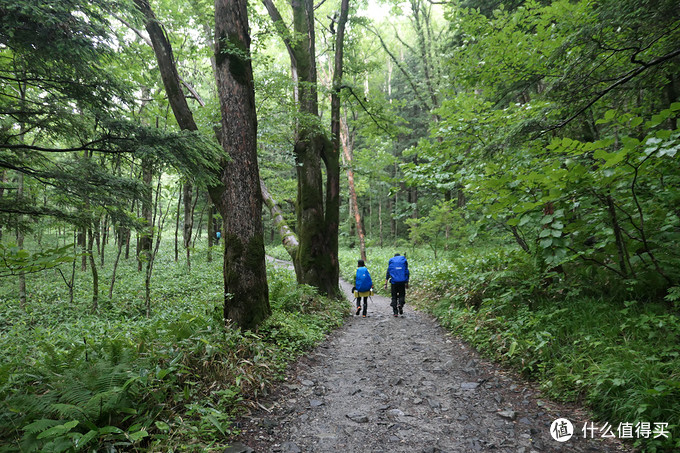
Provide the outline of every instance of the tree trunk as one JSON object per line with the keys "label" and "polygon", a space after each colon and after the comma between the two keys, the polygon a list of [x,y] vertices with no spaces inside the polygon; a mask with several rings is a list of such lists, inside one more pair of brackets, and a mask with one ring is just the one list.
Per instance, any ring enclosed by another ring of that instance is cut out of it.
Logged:
{"label": "tree trunk", "polygon": [[116,230],[117,235],[118,239],[118,248],[112,271],[112,276],[108,294],[110,300],[112,299],[113,291],[116,279],[117,268],[118,266],[122,250],[125,239],[126,231],[121,229],[120,231]]}
{"label": "tree trunk", "polygon": [[348,127],[346,121],[342,121],[340,133],[344,157],[346,161],[347,169],[347,174],[350,196],[351,200],[352,214],[354,218],[356,226],[356,231],[359,238],[361,259],[366,261],[365,233],[363,228],[363,224],[358,204],[358,200],[355,188],[354,179],[354,173],[352,167],[352,140],[350,140]]}
{"label": "tree trunk", "polygon": [[214,239],[215,233],[214,228],[213,205],[209,198],[209,193],[207,202],[208,208],[207,233],[208,238],[207,261],[212,263],[212,248],[214,244]]}
{"label": "tree trunk", "polygon": [[182,203],[182,197],[181,192],[182,194],[181,183],[180,188],[178,199],[176,214],[176,219],[174,237],[174,261],[178,263],[178,235],[180,216],[180,210]]}
{"label": "tree trunk", "polygon": [[[23,271],[19,273],[19,299],[22,310],[26,309],[27,296],[26,291],[26,278]],[[17,188],[17,201],[21,203],[24,193],[24,175],[22,172],[18,172],[17,177],[18,181]],[[22,216],[20,215],[18,220],[16,237],[17,239],[17,245],[19,249],[23,249],[24,245],[24,233],[20,221]]]}
{"label": "tree trunk", "polygon": [[87,257],[88,257],[92,275],[92,311],[95,312],[98,310],[99,291],[99,279],[97,267],[95,261],[93,252],[94,240],[93,228],[91,226],[87,231],[88,238],[87,253]]}
{"label": "tree trunk", "polygon": [[606,202],[615,237],[615,241],[618,255],[619,262],[618,263],[621,274],[625,279],[628,274],[628,268],[626,264],[626,254],[625,243],[623,239],[623,235],[617,218],[615,205],[612,196],[608,195],[606,198]]}
{"label": "tree trunk", "polygon": [[79,247],[81,255],[81,271],[87,271],[87,256],[85,253],[87,247],[86,244],[86,230],[82,227],[78,227],[77,243]]}
{"label": "tree trunk", "polygon": [[[135,3],[146,19],[145,27],[149,35],[159,67],[161,76],[170,105],[179,127],[183,130],[197,131],[198,129],[183,92],[182,86],[175,62],[171,45],[164,30],[151,9],[148,0],[135,0]],[[185,218],[184,229],[184,243],[187,255],[187,263],[190,267],[190,250],[189,246],[191,239],[193,223],[192,218],[193,211],[191,194],[193,190],[191,182],[186,180],[183,187],[184,197]]]}
{"label": "tree trunk", "polygon": [[186,260],[188,268],[191,268],[190,252],[191,242],[191,237],[193,226],[193,217],[192,198],[193,200],[192,186],[189,182],[185,182],[183,186],[184,213],[183,232],[183,244],[185,248],[186,256]]}
{"label": "tree trunk", "polygon": [[285,220],[282,212],[277,203],[266,188],[264,181],[260,180],[261,193],[266,206],[269,208],[272,219],[279,233],[284,247],[290,256],[296,271],[296,275],[300,275],[299,262],[297,258],[299,243],[298,239]]}
{"label": "tree trunk", "polygon": [[100,267],[104,268],[105,262],[105,248],[108,242],[109,218],[108,214],[105,214],[103,224],[101,230],[101,240],[100,263]]}
{"label": "tree trunk", "polygon": [[222,117],[222,144],[232,161],[222,168],[221,180],[225,189],[218,198],[220,190],[211,190],[212,201],[219,207],[223,217],[225,249],[224,256],[224,284],[225,288],[224,317],[244,329],[253,329],[270,315],[264,245],[264,233],[261,215],[262,203],[257,156],[257,122],[252,68],[250,56],[250,41],[247,11],[247,0],[215,0],[216,48],[216,74]]}
{"label": "tree trunk", "polygon": [[[4,195],[4,188],[7,182],[7,170],[3,169],[0,174],[0,201],[1,201]],[[2,228],[2,225],[0,225],[0,242],[2,239],[3,232]]]}
{"label": "tree trunk", "polygon": [[138,251],[138,271],[142,270],[144,262],[148,262],[151,253],[153,237],[153,190],[152,186],[153,176],[153,165],[150,158],[146,157],[142,159],[142,166],[144,189],[142,196],[142,217],[146,223],[143,229],[140,233]]}
{"label": "tree trunk", "polygon": [[[349,1],[343,0],[337,29],[335,67],[331,105],[331,126],[333,137],[331,142],[316,128],[304,122],[298,123],[294,149],[298,185],[296,210],[298,239],[300,244],[296,258],[299,264],[298,282],[314,286],[323,294],[335,296],[339,293],[338,232],[340,199],[339,186],[340,174],[339,155],[339,93],[342,75],[342,46]],[[293,80],[296,84],[295,99],[304,116],[318,117],[317,73],[315,56],[314,5],[312,0],[296,0],[291,2],[293,25],[292,34],[287,28],[272,0],[263,0],[269,14],[289,53]],[[326,192],[325,204],[321,170],[321,158],[326,166]]]}

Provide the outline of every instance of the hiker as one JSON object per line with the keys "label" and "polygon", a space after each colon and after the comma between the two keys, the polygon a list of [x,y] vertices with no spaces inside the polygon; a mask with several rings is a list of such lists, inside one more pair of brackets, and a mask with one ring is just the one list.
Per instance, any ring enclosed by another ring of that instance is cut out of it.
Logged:
{"label": "hiker", "polygon": [[358,266],[356,271],[353,291],[356,301],[357,308],[356,315],[359,315],[361,311],[361,299],[363,296],[363,317],[365,318],[367,314],[368,299],[373,293],[373,283],[369,272],[363,260],[358,260]]}
{"label": "hiker", "polygon": [[220,239],[221,237],[221,233],[220,231],[216,231],[215,236],[216,234],[216,237],[215,244],[219,244]]}
{"label": "hiker", "polygon": [[409,277],[408,263],[405,256],[401,256],[398,252],[389,261],[384,288],[387,289],[387,283],[391,281],[391,305],[393,309],[393,316],[403,315],[403,307],[405,303],[405,291],[408,287]]}

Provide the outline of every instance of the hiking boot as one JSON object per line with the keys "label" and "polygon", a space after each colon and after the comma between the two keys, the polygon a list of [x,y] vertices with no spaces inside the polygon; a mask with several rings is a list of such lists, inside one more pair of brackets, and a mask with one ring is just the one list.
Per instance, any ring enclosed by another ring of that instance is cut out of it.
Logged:
{"label": "hiking boot", "polygon": [[398,317],[398,313],[394,313],[393,315],[394,317]]}
{"label": "hiking boot", "polygon": [[361,310],[361,306],[358,306],[357,308],[356,315],[359,315]]}
{"label": "hiking boot", "polygon": [[402,315],[403,315],[403,305],[400,305],[399,308],[399,314]]}

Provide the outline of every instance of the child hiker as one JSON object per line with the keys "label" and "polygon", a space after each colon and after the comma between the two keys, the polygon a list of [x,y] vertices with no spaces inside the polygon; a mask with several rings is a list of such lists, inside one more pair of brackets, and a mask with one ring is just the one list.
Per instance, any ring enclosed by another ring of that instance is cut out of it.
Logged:
{"label": "child hiker", "polygon": [[358,260],[358,267],[356,271],[353,292],[356,299],[357,308],[356,315],[359,315],[361,311],[361,299],[363,296],[363,317],[365,318],[367,314],[368,298],[372,295],[373,283],[369,271],[365,266],[365,262],[362,260]]}

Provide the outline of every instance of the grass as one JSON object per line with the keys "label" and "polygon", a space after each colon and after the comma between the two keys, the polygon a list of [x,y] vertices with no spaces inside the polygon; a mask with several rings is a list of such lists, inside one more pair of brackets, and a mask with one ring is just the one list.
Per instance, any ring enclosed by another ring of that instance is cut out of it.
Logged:
{"label": "grass", "polygon": [[152,316],[146,317],[144,301],[144,275],[138,273],[134,257],[121,263],[112,299],[106,295],[111,277],[111,261],[99,270],[101,290],[99,310],[92,312],[90,272],[76,272],[73,304],[68,302],[68,289],[55,269],[27,276],[28,300],[24,311],[19,305],[15,278],[4,278],[0,285],[0,400],[0,451],[71,451],[115,448],[154,451],[221,451],[238,431],[234,421],[285,374],[286,364],[322,340],[327,332],[341,324],[347,309],[346,303],[321,298],[312,288],[296,285],[293,271],[269,266],[270,301],[274,314],[255,332],[244,332],[224,325],[222,318],[223,290],[220,249],[213,250],[213,262],[206,261],[207,250],[200,247],[192,252],[192,267],[188,268],[181,257],[177,264],[167,243],[156,262],[152,285]]}

